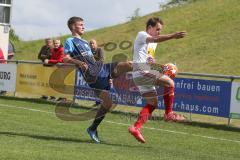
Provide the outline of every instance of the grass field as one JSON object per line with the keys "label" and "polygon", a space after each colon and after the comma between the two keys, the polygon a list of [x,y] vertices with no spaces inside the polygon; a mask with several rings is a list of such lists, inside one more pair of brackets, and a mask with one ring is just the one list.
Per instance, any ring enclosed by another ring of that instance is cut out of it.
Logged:
{"label": "grass field", "polygon": [[[195,122],[179,123],[167,123],[161,120],[155,121],[149,121],[145,126],[143,133],[147,142],[146,144],[139,144],[127,131],[128,126],[134,121],[120,114],[108,114],[105,120],[99,129],[102,142],[101,144],[96,144],[92,142],[86,132],[86,129],[91,122],[89,121],[81,121],[69,122],[58,119],[55,115],[55,104],[43,103],[11,98],[1,98],[0,101],[0,159],[3,160],[9,159],[14,160],[18,160],[22,159],[27,160],[57,160],[74,160],[78,159],[85,160],[101,159],[106,160],[115,159],[144,160],[148,159],[181,160],[194,160],[198,159],[207,160],[231,160],[240,158],[240,154],[239,150],[240,146],[240,129],[217,124],[208,124]],[[75,113],[85,112],[88,110],[81,108],[70,109]],[[85,106],[90,106],[91,102],[85,102],[81,104]]]}

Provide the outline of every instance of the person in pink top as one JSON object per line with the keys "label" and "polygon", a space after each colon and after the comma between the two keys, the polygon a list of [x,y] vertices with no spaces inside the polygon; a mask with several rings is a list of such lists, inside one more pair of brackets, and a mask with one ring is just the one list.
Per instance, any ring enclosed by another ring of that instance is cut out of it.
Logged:
{"label": "person in pink top", "polygon": [[4,57],[2,49],[0,47],[0,63],[6,63],[6,61]]}

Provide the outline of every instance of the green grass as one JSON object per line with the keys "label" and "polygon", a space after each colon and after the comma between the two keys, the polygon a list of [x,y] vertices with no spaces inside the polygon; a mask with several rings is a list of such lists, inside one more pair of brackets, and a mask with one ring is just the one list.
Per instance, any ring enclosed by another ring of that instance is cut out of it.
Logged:
{"label": "green grass", "polygon": [[[157,50],[157,59],[159,63],[176,62],[181,72],[209,73],[235,75],[239,75],[240,71],[240,64],[239,62],[240,56],[239,52],[240,48],[240,32],[239,28],[240,24],[240,0],[195,0],[189,3],[162,11],[153,13],[129,22],[110,27],[100,29],[85,33],[84,39],[96,38],[100,45],[104,46],[108,42],[113,42],[119,45],[120,41],[127,40],[133,42],[138,31],[144,30],[146,21],[149,17],[158,16],[162,18],[165,23],[163,33],[168,33],[180,30],[185,30],[189,33],[186,38],[179,40],[174,40],[159,44]],[[15,59],[28,60],[37,60],[37,54],[40,48],[43,44],[43,40],[35,40],[37,41],[20,42],[16,43],[17,53]],[[132,54],[132,48],[125,50],[120,50],[119,47],[117,49],[109,52],[105,50],[106,59],[109,63],[114,55],[124,52],[131,60]],[[60,38],[64,41],[70,35],[66,35]],[[84,23],[88,23],[87,19]]]}
{"label": "green grass", "polygon": [[[31,102],[24,99],[0,98],[0,119],[1,123],[0,128],[0,159],[3,160],[7,159],[28,160],[36,159],[41,160],[51,159],[68,160],[83,159],[87,160],[92,159],[132,159],[144,160],[147,159],[168,159],[185,160],[208,159],[227,160],[239,159],[240,154],[239,152],[240,142],[239,133],[240,129],[223,125],[199,123],[200,122],[176,123],[168,123],[161,121],[149,121],[145,126],[143,133],[147,142],[146,144],[139,144],[127,131],[128,126],[135,122],[119,114],[108,114],[105,120],[99,129],[102,144],[94,144],[86,133],[86,129],[91,122],[89,121],[81,121],[69,122],[58,119],[54,114],[55,105],[47,103]],[[76,108],[71,110],[76,114],[88,111],[82,108]],[[83,102],[84,106],[91,106],[90,102]],[[37,110],[46,111],[41,113]],[[211,140],[210,136],[216,138]]]}

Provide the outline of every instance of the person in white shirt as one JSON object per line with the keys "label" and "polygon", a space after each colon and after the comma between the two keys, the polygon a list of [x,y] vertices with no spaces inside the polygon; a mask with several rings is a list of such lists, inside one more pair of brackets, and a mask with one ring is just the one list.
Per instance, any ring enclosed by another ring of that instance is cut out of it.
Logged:
{"label": "person in white shirt", "polygon": [[186,119],[181,115],[179,115],[174,112],[172,112],[172,108],[174,96],[174,81],[168,76],[163,74],[156,70],[151,69],[155,64],[156,66],[155,59],[155,51],[158,43],[172,39],[179,39],[185,37],[186,33],[185,31],[176,32],[171,34],[164,35],[160,35],[163,28],[163,22],[160,18],[154,17],[147,20],[146,26],[146,31],[142,31],[138,33],[136,39],[134,43],[133,68],[133,79],[141,94],[146,100],[147,104],[142,109],[139,114],[139,116],[135,124],[128,129],[131,134],[140,142],[145,143],[145,140],[142,135],[140,131],[142,126],[148,119],[151,115],[154,109],[157,108],[158,100],[158,95],[155,86],[164,86],[164,93],[163,95],[165,108],[164,121],[182,121]]}

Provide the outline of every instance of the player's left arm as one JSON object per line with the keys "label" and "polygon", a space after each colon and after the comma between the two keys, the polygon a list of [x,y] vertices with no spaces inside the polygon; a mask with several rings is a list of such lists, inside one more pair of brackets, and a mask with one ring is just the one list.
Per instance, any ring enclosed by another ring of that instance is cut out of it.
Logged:
{"label": "player's left arm", "polygon": [[146,42],[149,43],[158,43],[169,40],[173,39],[177,39],[184,38],[186,36],[187,32],[185,31],[179,31],[171,34],[161,35],[149,37],[147,37]]}

